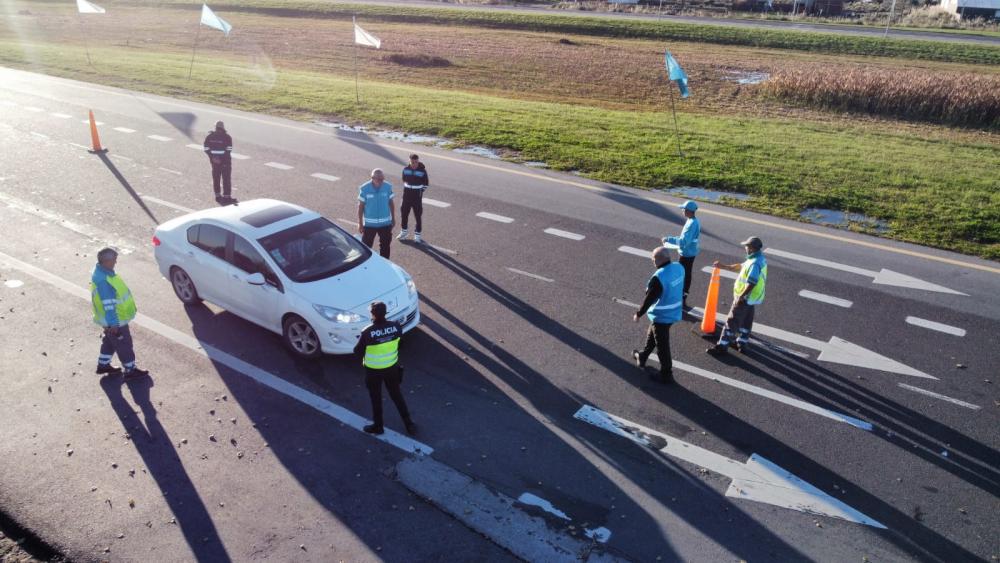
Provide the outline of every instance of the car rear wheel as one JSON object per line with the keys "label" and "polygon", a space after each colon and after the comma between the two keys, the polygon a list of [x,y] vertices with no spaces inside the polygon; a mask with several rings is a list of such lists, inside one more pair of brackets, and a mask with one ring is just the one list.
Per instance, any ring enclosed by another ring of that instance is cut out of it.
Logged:
{"label": "car rear wheel", "polygon": [[283,329],[283,337],[286,345],[292,353],[301,358],[317,358],[322,352],[319,336],[310,324],[302,318],[293,314],[284,322]]}
{"label": "car rear wheel", "polygon": [[173,267],[170,271],[170,280],[176,295],[184,304],[191,305],[201,303],[202,299],[199,296],[194,283],[186,271],[179,267]]}

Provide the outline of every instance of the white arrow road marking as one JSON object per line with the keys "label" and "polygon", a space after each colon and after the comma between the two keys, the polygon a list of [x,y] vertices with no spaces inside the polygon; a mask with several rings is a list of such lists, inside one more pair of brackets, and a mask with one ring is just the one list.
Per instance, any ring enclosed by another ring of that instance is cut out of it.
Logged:
{"label": "white arrow road marking", "polygon": [[657,431],[610,414],[585,404],[573,417],[647,447],[704,468],[732,479],[725,496],[745,499],[817,515],[821,515],[884,529],[884,525],[852,508],[769,461],[757,454],[752,454],[746,463],[742,463]]}
{"label": "white arrow road marking", "polygon": [[875,284],[887,285],[966,296],[967,294],[942,286],[921,280],[907,275],[884,269],[878,272],[785,251],[771,248],[765,250],[766,254],[785,258],[856,274],[868,277],[872,277]]}
{"label": "white arrow road marking", "polygon": [[839,307],[848,308],[852,307],[853,303],[852,301],[807,290],[802,290],[797,294],[801,297],[818,301],[834,305]]}
{"label": "white arrow road marking", "polygon": [[586,236],[566,231],[553,228],[548,228],[543,231],[547,234],[578,241],[585,238]]}
{"label": "white arrow road marking", "polygon": [[314,173],[310,175],[311,177],[327,181],[334,182],[338,181],[340,178],[335,176],[322,173]]}
{"label": "white arrow road marking", "polygon": [[486,212],[480,212],[475,215],[478,217],[495,221],[502,223],[508,224],[514,222],[514,219],[504,216]]}
{"label": "white arrow road marking", "polygon": [[909,324],[961,337],[966,335],[966,330],[961,328],[916,317],[908,316],[905,321]]}
{"label": "white arrow road marking", "polygon": [[292,166],[280,163],[274,162],[268,162],[263,165],[276,169],[281,170],[289,170],[293,168]]}
{"label": "white arrow road marking", "polygon": [[136,130],[124,127],[114,127],[113,130],[124,133],[129,134],[134,133],[137,131]]}
{"label": "white arrow road marking", "polygon": [[[735,280],[739,277],[737,273],[721,268],[720,269],[720,275],[721,277]],[[712,274],[715,268],[711,266],[706,266],[702,268],[703,273]]]}
{"label": "white arrow road marking", "polygon": [[158,141],[163,142],[168,142],[172,140],[170,137],[163,136],[153,134],[155,135],[148,135],[147,138]]}
{"label": "white arrow road marking", "polygon": [[899,387],[927,396],[942,400],[974,410],[980,410],[980,406],[963,401],[927,390],[902,383],[898,383]]}
{"label": "white arrow road marking", "polygon": [[525,276],[542,281],[551,283],[555,280],[548,278],[535,274],[512,268],[508,267],[507,266],[507,270],[517,274]]}
{"label": "white arrow road marking", "polygon": [[444,208],[450,207],[452,205],[446,202],[433,199],[424,197],[426,198],[422,198],[422,203],[435,207]]}
{"label": "white arrow road marking", "polygon": [[646,250],[628,246],[619,246],[618,251],[629,254],[649,259],[651,258],[652,250]]}

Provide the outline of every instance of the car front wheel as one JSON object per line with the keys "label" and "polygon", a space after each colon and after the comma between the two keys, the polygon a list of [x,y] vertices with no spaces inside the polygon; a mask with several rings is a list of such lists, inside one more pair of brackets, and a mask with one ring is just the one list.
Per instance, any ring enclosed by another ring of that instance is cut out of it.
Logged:
{"label": "car front wheel", "polygon": [[293,315],[286,319],[283,326],[283,338],[286,345],[292,353],[301,358],[316,358],[322,353],[319,336],[310,324],[301,317]]}
{"label": "car front wheel", "polygon": [[198,294],[197,290],[193,281],[187,273],[187,272],[179,267],[173,267],[170,271],[170,280],[176,295],[181,301],[187,305],[199,304],[202,301]]}

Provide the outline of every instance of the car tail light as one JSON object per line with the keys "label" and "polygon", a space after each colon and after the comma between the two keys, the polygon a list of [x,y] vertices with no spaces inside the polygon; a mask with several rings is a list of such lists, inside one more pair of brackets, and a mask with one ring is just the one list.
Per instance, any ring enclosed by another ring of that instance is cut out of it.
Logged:
{"label": "car tail light", "polygon": [[155,235],[152,238],[152,243],[154,247],[156,247],[160,246],[161,242]]}

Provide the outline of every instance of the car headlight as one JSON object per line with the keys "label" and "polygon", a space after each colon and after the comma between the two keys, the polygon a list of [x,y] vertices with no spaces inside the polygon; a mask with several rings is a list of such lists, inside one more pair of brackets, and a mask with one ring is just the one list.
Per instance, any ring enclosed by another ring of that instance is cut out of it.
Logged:
{"label": "car headlight", "polygon": [[414,281],[408,276],[406,276],[406,284],[408,291],[409,297],[412,298],[417,295],[417,290]]}
{"label": "car headlight", "polygon": [[322,305],[318,305],[314,304],[313,306],[316,311],[326,319],[336,323],[349,324],[357,323],[362,321],[363,317],[357,313],[356,313]]}

